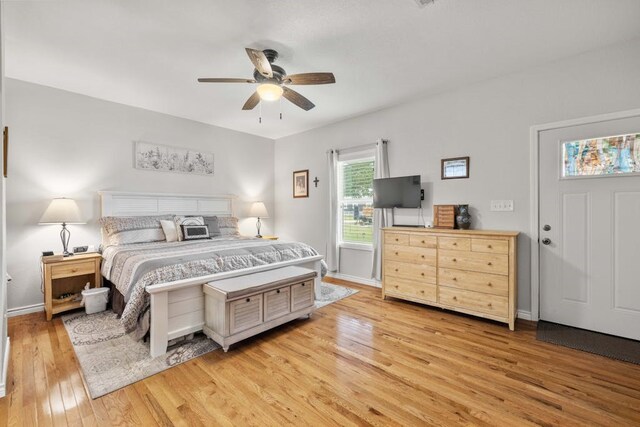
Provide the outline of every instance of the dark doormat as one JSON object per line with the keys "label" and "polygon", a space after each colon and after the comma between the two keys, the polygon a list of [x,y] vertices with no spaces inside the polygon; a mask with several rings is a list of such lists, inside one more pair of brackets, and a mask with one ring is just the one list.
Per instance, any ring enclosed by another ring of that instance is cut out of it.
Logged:
{"label": "dark doormat", "polygon": [[611,358],[636,364],[640,364],[640,341],[633,340],[572,327],[544,321],[538,321],[536,339],[542,341],[588,352]]}

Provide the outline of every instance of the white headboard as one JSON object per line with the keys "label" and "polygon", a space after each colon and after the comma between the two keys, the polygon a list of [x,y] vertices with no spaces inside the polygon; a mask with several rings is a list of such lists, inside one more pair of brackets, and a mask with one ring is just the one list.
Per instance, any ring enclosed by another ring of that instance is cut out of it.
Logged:
{"label": "white headboard", "polygon": [[100,191],[101,201],[101,216],[139,216],[168,214],[191,215],[202,215],[233,216],[233,201],[236,197],[232,195],[209,195],[154,193],[110,191]]}

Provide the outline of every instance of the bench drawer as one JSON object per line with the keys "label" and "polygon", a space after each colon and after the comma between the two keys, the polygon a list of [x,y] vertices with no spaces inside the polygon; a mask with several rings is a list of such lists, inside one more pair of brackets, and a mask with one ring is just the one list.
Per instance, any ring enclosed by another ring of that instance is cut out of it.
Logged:
{"label": "bench drawer", "polygon": [[232,334],[245,330],[258,325],[262,323],[263,315],[263,301],[262,294],[259,294],[229,302],[230,332]]}
{"label": "bench drawer", "polygon": [[291,286],[291,311],[295,311],[307,307],[314,305],[314,284],[313,280],[312,280],[297,284]]}
{"label": "bench drawer", "polygon": [[268,321],[272,319],[277,318],[289,313],[291,301],[290,294],[290,286],[284,287],[264,293],[264,322]]}

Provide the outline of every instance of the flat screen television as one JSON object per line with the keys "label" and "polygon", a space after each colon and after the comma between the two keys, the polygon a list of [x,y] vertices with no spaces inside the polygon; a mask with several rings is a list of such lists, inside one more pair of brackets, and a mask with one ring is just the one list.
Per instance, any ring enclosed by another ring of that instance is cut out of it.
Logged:
{"label": "flat screen television", "polygon": [[374,208],[421,208],[421,179],[420,175],[400,177],[375,179],[373,181],[373,202]]}

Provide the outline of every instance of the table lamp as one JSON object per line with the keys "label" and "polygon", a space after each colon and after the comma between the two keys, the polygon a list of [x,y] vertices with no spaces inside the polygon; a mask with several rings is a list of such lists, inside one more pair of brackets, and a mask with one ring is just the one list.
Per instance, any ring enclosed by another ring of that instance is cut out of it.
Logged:
{"label": "table lamp", "polygon": [[268,213],[265,204],[262,202],[254,202],[251,207],[249,213],[249,217],[257,217],[257,224],[256,222],[257,229],[257,233],[256,237],[261,238],[263,237],[260,233],[261,223],[261,218],[268,218]]}
{"label": "table lamp", "polygon": [[81,217],[79,208],[77,204],[74,200],[66,198],[57,198],[52,200],[39,222],[40,225],[55,224],[61,224],[62,228],[60,235],[63,247],[63,256],[67,257],[74,254],[68,252],[68,245],[70,237],[70,233],[66,226],[68,224],[83,224]]}

